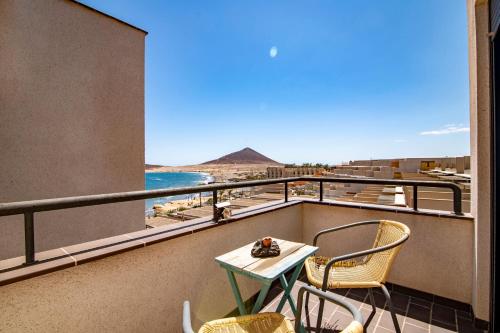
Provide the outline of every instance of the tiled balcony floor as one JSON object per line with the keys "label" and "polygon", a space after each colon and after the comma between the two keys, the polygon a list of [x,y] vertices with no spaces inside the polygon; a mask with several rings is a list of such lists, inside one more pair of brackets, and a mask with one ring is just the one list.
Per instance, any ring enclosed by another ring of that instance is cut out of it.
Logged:
{"label": "tiled balcony floor", "polygon": [[[424,298],[416,297],[412,290],[405,294],[402,288],[393,287],[397,290],[392,291],[392,286],[388,286],[397,315],[399,324],[402,332],[426,333],[433,332],[483,332],[472,327],[472,317],[468,308],[461,303],[453,304],[447,300],[442,300],[427,294],[417,295]],[[380,290],[374,289],[374,293],[377,310],[368,327],[367,332],[386,333],[395,332],[389,310],[386,306],[385,298]],[[323,332],[337,332],[345,327],[353,319],[348,311],[333,304],[326,302],[323,318]],[[366,288],[335,291],[360,309],[365,320],[369,317],[372,310]],[[270,291],[262,312],[274,312],[283,294],[282,288],[276,287]],[[318,298],[312,294],[309,302],[309,319],[308,323],[304,313],[302,322],[313,327],[316,325],[318,306]],[[294,316],[287,301],[281,313],[293,320]],[[299,288],[306,283],[298,280],[293,290],[293,296],[296,301]]]}

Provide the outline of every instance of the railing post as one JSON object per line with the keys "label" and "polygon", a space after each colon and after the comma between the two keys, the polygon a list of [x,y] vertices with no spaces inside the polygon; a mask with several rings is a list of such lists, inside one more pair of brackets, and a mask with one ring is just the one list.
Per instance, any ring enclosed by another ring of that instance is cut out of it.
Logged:
{"label": "railing post", "polygon": [[413,208],[416,212],[418,209],[418,187],[419,186],[415,185],[413,187]]}
{"label": "railing post", "polygon": [[212,204],[213,202],[213,219],[215,222],[219,222],[217,220],[217,210],[216,206],[217,202],[217,190],[214,190],[213,193]]}
{"label": "railing post", "polygon": [[462,200],[461,189],[459,188],[455,188],[455,187],[451,190],[453,190],[454,211],[455,214],[458,215],[463,215],[462,208]]}
{"label": "railing post", "polygon": [[320,193],[320,197],[319,200],[322,201],[323,201],[323,182],[321,181],[319,182],[320,186],[320,190],[319,188]]}
{"label": "railing post", "polygon": [[285,181],[284,186],[284,191],[285,197],[284,201],[287,202],[288,202],[288,182]]}
{"label": "railing post", "polygon": [[25,244],[25,264],[28,265],[35,263],[35,251],[34,228],[34,212],[25,212],[24,215],[24,222]]}

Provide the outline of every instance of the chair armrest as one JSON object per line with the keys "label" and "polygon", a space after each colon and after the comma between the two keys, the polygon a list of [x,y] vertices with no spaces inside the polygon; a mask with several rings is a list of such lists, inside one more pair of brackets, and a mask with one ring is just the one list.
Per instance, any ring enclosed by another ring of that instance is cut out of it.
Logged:
{"label": "chair armrest", "polygon": [[385,251],[391,249],[400,245],[406,241],[410,237],[406,233],[402,238],[392,243],[382,246],[366,250],[356,252],[349,254],[338,256],[333,258],[326,264],[323,279],[322,290],[327,290],[328,282],[329,272],[332,266],[337,262],[351,259],[365,256],[376,253]]}
{"label": "chair armrest", "polygon": [[302,315],[302,311],[303,297],[305,292],[310,293],[342,307],[348,310],[352,315],[355,321],[357,321],[362,326],[364,321],[361,312],[352,304],[345,300],[340,296],[330,292],[325,292],[309,286],[302,286],[298,292],[298,296],[297,313],[295,319],[295,331],[300,333],[300,328]]}
{"label": "chair armrest", "polygon": [[377,224],[381,221],[379,220],[369,220],[371,221],[366,221],[358,222],[341,226],[322,230],[318,233],[315,236],[313,240],[313,246],[316,246],[318,238],[322,235],[325,234],[349,228],[354,227],[372,224]]}
{"label": "chair armrest", "polygon": [[194,332],[191,325],[190,306],[190,305],[189,301],[185,301],[183,305],[183,333],[194,333]]}

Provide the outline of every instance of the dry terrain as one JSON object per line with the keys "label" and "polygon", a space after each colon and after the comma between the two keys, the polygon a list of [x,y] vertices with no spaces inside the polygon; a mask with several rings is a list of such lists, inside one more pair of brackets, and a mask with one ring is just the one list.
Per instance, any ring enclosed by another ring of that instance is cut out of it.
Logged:
{"label": "dry terrain", "polygon": [[181,166],[165,166],[149,168],[145,172],[202,172],[207,173],[213,176],[215,182],[223,182],[231,180],[236,180],[264,178],[266,177],[266,173],[267,167],[277,165],[259,164],[205,164],[201,165]]}

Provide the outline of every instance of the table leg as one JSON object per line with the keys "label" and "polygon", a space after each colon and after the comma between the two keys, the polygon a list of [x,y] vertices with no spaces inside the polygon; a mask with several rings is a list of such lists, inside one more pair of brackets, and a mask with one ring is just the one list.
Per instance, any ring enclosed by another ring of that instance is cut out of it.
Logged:
{"label": "table leg", "polygon": [[240,291],[236,280],[233,272],[229,270],[226,269],[231,286],[234,295],[237,303],[240,314],[241,315],[246,315],[246,311],[244,303],[242,299]]}
{"label": "table leg", "polygon": [[265,298],[269,290],[271,285],[270,283],[267,283],[262,286],[257,299],[252,309],[252,314],[256,314],[261,308]]}
{"label": "table leg", "polygon": [[297,312],[296,306],[291,293],[293,286],[298,278],[304,264],[304,260],[303,262],[298,263],[288,283],[285,278],[284,274],[280,275],[280,280],[281,284],[284,289],[284,294],[280,301],[278,306],[276,312],[280,313],[287,299],[294,314],[298,313]]}

